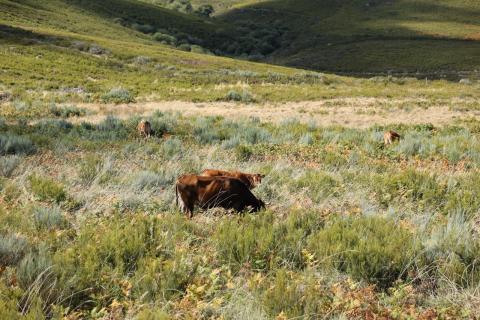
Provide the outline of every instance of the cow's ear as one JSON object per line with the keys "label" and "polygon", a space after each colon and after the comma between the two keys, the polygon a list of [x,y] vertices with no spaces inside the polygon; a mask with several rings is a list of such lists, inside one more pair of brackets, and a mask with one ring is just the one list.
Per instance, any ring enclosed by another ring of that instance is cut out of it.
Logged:
{"label": "cow's ear", "polygon": [[265,178],[266,175],[262,174],[260,174],[260,176],[262,179]]}

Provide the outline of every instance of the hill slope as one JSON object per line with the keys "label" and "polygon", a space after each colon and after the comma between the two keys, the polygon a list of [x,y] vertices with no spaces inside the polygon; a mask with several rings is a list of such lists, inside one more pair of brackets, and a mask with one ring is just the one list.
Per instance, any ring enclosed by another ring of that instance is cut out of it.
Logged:
{"label": "hill slope", "polygon": [[282,47],[269,57],[271,62],[321,70],[353,72],[384,72],[390,70],[401,72],[433,72],[448,73],[452,71],[478,69],[480,62],[480,1],[460,0],[439,1],[427,0],[416,1],[408,0],[358,0],[350,1],[328,0],[276,0],[270,1],[245,2],[246,4],[221,15],[222,21],[261,21],[265,24],[274,24],[283,26],[288,30],[282,42]]}
{"label": "hill slope", "polygon": [[[92,0],[50,0],[39,3],[34,0],[0,0],[0,93],[7,90],[14,98],[54,100],[110,101],[109,91],[121,86],[128,91],[112,90],[123,101],[131,100],[135,97],[147,100],[173,100],[204,101],[231,100],[248,102],[255,101],[298,101],[343,96],[444,96],[477,94],[474,86],[462,86],[440,82],[435,84],[394,79],[361,80],[227,58],[206,54],[218,45],[228,47],[234,55],[239,51],[254,53],[258,48],[273,49],[263,39],[279,46],[270,59],[277,63],[296,64],[298,56],[306,56],[309,51],[305,49],[293,52],[293,47],[283,46],[282,40],[293,36],[295,19],[285,19],[263,28],[267,20],[242,23],[242,13],[234,11],[230,14],[240,16],[235,24],[228,23],[227,16],[216,19],[205,19],[168,10],[133,0],[107,0],[100,2]],[[257,28],[252,42],[247,30],[252,27]],[[294,40],[295,45],[310,40],[306,36]],[[339,60],[337,64],[350,63],[350,60]],[[470,58],[474,61],[478,56],[466,57],[461,63]],[[471,46],[477,42],[464,42]],[[245,17],[252,18],[246,10]]]}

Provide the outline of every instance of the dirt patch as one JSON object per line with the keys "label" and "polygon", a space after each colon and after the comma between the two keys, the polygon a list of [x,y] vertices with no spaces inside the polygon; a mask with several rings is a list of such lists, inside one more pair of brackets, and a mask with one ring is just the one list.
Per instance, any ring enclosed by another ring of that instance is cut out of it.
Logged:
{"label": "dirt patch", "polygon": [[428,101],[419,99],[405,100],[399,100],[368,98],[346,98],[317,101],[299,102],[292,102],[281,104],[240,104],[223,102],[199,103],[177,101],[159,102],[147,102],[122,105],[84,104],[78,106],[92,111],[92,115],[71,119],[75,122],[85,121],[98,122],[102,120],[109,114],[124,119],[136,115],[147,117],[156,111],[167,112],[179,112],[187,116],[222,116],[228,118],[235,118],[258,117],[261,121],[278,123],[290,119],[296,119],[304,123],[313,122],[321,126],[337,125],[356,128],[365,128],[375,125],[404,124],[415,124],[430,123],[434,125],[444,125],[456,120],[471,118],[480,119],[480,110],[451,107],[457,105],[462,105],[466,101],[452,100],[425,105]]}

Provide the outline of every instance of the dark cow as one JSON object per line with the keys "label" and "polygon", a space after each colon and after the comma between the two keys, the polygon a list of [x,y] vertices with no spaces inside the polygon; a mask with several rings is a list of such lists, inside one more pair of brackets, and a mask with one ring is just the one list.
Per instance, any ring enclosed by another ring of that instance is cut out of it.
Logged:
{"label": "dark cow", "polygon": [[250,190],[255,188],[259,184],[260,184],[262,180],[265,176],[261,174],[253,174],[245,173],[237,171],[228,171],[212,169],[206,169],[200,174],[201,176],[216,177],[221,176],[230,177],[238,179],[244,183]]}
{"label": "dark cow", "polygon": [[193,211],[196,204],[201,208],[206,209],[216,207],[221,207],[227,209],[233,209],[240,212],[244,210],[248,207],[252,207],[251,211],[256,212],[265,207],[265,204],[254,196],[243,182],[238,179],[229,177],[212,177],[198,176],[193,174],[181,176],[176,183],[176,202],[178,207],[180,200],[180,206],[183,212],[187,214],[189,218],[193,218]]}

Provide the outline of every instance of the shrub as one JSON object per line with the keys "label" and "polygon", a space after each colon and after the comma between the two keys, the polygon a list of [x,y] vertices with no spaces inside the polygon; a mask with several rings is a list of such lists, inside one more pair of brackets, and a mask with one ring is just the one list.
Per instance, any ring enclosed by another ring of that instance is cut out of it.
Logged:
{"label": "shrub", "polygon": [[243,145],[237,145],[235,149],[235,154],[236,158],[240,161],[247,161],[252,157],[253,153],[253,152],[250,147]]}
{"label": "shrub", "polygon": [[177,47],[177,48],[183,51],[185,51],[190,52],[191,50],[191,46],[188,44],[182,44]]}
{"label": "shrub", "polygon": [[212,5],[206,4],[202,5],[200,5],[195,11],[195,13],[201,16],[206,17],[210,17],[215,11]]}
{"label": "shrub", "polygon": [[[52,266],[49,253],[45,246],[41,245],[39,249],[27,253],[20,262],[17,269],[17,275],[18,281],[22,288],[27,289],[32,289],[38,292],[52,284],[50,281],[44,280],[52,275],[51,270]],[[36,287],[32,286],[35,282]]]}
{"label": "shrub", "polygon": [[409,232],[387,219],[378,217],[343,218],[315,234],[310,238],[308,243],[310,251],[315,253],[316,257],[322,265],[333,267],[350,275],[355,279],[373,282],[382,288],[390,287],[397,279],[405,277],[408,269],[412,267],[412,260],[417,256],[419,249]]}
{"label": "shrub", "polygon": [[66,200],[67,196],[63,186],[51,179],[38,176],[34,174],[29,177],[31,188],[33,192],[40,200],[45,201],[53,201],[59,203]]}
{"label": "shrub", "polygon": [[108,54],[108,51],[105,49],[97,45],[90,45],[89,49],[88,50],[89,53],[95,55],[99,55]]}
{"label": "shrub", "polygon": [[52,105],[50,108],[50,113],[55,116],[64,118],[75,117],[83,116],[86,114],[86,110],[82,108],[79,108],[75,106],[71,106],[57,107],[56,105]]}
{"label": "shrub", "polygon": [[146,65],[152,62],[152,58],[151,58],[147,56],[138,56],[133,59],[133,63],[139,65]]}
{"label": "shrub", "polygon": [[113,103],[117,104],[124,103],[130,103],[135,101],[135,99],[133,95],[127,89],[119,87],[115,88],[113,88],[108,92],[104,94],[101,98],[104,103]]}
{"label": "shrub", "polygon": [[36,152],[36,148],[32,141],[25,137],[15,135],[5,134],[0,134],[0,156],[11,154],[28,155],[32,154]]}
{"label": "shrub", "polygon": [[164,157],[168,159],[177,158],[181,157],[183,150],[182,142],[180,139],[176,138],[169,138],[164,142],[162,143],[161,148],[162,153]]}
{"label": "shrub", "polygon": [[153,35],[154,40],[161,42],[165,44],[172,45],[176,45],[177,41],[177,39],[173,36],[159,32],[158,32]]}
{"label": "shrub", "polygon": [[191,45],[190,47],[190,51],[195,53],[206,54],[211,54],[213,53],[209,50],[202,47],[198,45]]}
{"label": "shrub", "polygon": [[254,269],[264,269],[270,267],[270,259],[273,257],[274,249],[276,245],[273,224],[273,215],[269,214],[263,217],[247,216],[243,218],[232,220],[226,220],[216,228],[214,239],[217,246],[217,251],[222,260],[238,268],[248,262]]}
{"label": "shrub", "polygon": [[68,226],[68,222],[62,213],[60,207],[47,208],[49,207],[35,207],[33,210],[33,218],[35,225],[38,230],[46,230],[63,229]]}
{"label": "shrub", "polygon": [[238,92],[234,90],[230,90],[225,97],[226,100],[229,101],[243,102],[246,103],[254,102],[254,98],[252,96],[248,91],[244,91],[241,93]]}
{"label": "shrub", "polygon": [[311,133],[305,133],[299,140],[299,144],[306,145],[312,145],[314,142],[313,137]]}
{"label": "shrub", "polygon": [[440,207],[444,205],[446,192],[447,190],[445,185],[437,181],[438,176],[416,171],[412,169],[409,169],[395,174],[384,174],[376,176],[369,184],[371,188],[375,191],[375,195],[382,205],[387,206],[394,200],[400,200],[408,199],[415,202],[421,209],[427,205],[431,206]]}
{"label": "shrub", "polygon": [[157,30],[156,29],[154,26],[147,24],[143,24],[135,23],[131,26],[136,30],[140,32],[148,34],[149,33],[153,33]]}
{"label": "shrub", "polygon": [[79,173],[79,177],[82,181],[82,182],[86,184],[90,184],[94,181],[98,174],[101,169],[102,164],[103,164],[102,160],[97,157],[90,155],[92,156],[87,156],[80,164]]}
{"label": "shrub", "polygon": [[40,133],[44,135],[53,136],[57,136],[68,131],[73,128],[73,124],[69,122],[62,119],[45,119],[40,121],[35,125],[35,129],[37,133]]}
{"label": "shrub", "polygon": [[426,264],[432,266],[435,274],[435,278],[445,280],[449,283],[452,282],[465,287],[474,283],[478,283],[480,279],[480,271],[479,273],[480,262],[478,258],[480,253],[480,245],[473,235],[475,227],[468,221],[463,212],[454,212],[447,217],[446,224],[435,227],[430,235],[424,241]]}
{"label": "shrub", "polygon": [[152,189],[166,186],[174,182],[175,176],[167,173],[172,173],[172,170],[168,170],[167,172],[163,172],[163,174],[159,174],[151,171],[142,171],[137,174],[132,182],[132,187],[137,190]]}
{"label": "shrub", "polygon": [[8,178],[9,177],[11,176],[13,172],[21,161],[19,157],[15,155],[11,156],[4,156],[0,158],[0,175]]}
{"label": "shrub", "polygon": [[4,235],[0,234],[0,266],[16,265],[23,257],[26,252],[28,248],[28,243],[25,237],[15,234],[6,234]]}

